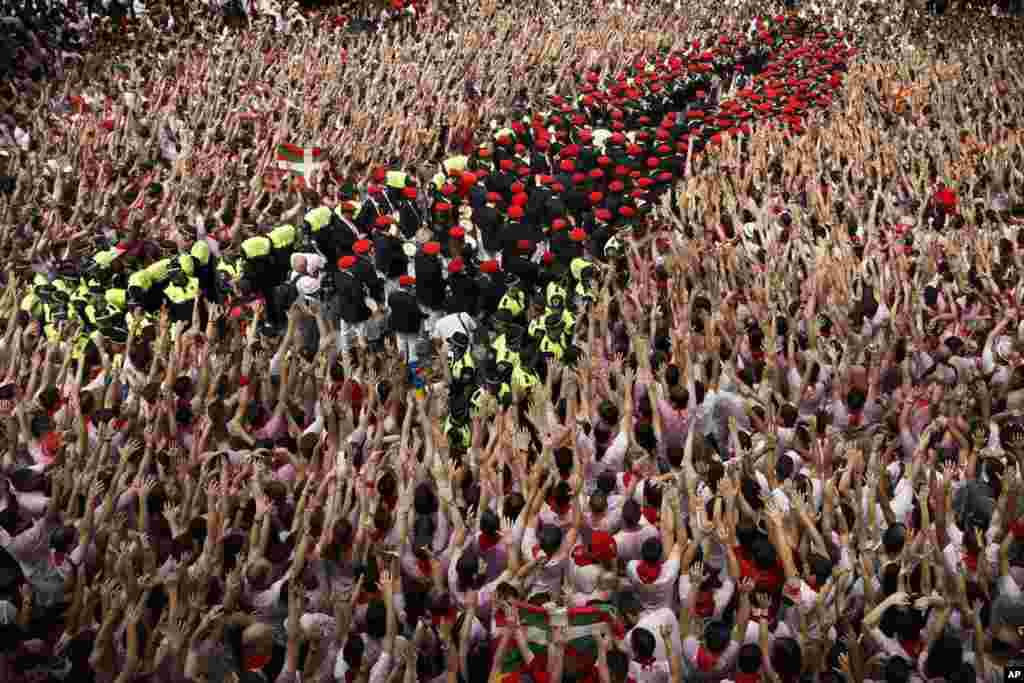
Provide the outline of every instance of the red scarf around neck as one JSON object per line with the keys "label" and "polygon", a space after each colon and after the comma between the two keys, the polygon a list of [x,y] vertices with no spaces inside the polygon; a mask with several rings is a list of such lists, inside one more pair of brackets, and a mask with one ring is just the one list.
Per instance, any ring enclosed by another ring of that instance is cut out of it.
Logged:
{"label": "red scarf around neck", "polygon": [[720,654],[716,654],[709,651],[703,646],[699,646],[697,653],[697,668],[703,672],[712,672],[715,668],[720,657]]}
{"label": "red scarf around neck", "polygon": [[497,534],[493,535],[483,532],[479,534],[478,544],[480,552],[487,552],[496,546],[501,541],[501,536]]}
{"label": "red scarf around neck", "polygon": [[661,562],[655,563],[651,563],[641,560],[637,566],[637,574],[641,581],[646,584],[654,583],[660,575],[662,566]]}
{"label": "red scarf around neck", "polygon": [[736,672],[734,679],[734,683],[759,683],[761,680],[761,673],[750,673]]}
{"label": "red scarf around neck", "polygon": [[649,523],[655,526],[659,525],[660,517],[660,512],[659,508],[646,506],[642,508],[642,513]]}

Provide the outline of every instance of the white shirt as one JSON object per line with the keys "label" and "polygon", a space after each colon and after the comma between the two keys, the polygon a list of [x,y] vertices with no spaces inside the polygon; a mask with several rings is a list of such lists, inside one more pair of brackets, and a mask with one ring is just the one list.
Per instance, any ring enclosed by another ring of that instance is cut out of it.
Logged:
{"label": "white shirt", "polygon": [[450,339],[456,332],[461,332],[471,337],[477,326],[477,324],[473,318],[466,313],[454,313],[443,317],[438,320],[434,326],[434,337],[446,340]]}

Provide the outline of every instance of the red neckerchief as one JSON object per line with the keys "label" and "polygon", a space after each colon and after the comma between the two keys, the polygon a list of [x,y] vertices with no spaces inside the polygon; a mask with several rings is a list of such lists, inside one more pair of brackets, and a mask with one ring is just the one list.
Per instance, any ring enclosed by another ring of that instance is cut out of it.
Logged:
{"label": "red neckerchief", "polygon": [[432,566],[429,558],[422,558],[417,556],[416,561],[418,570],[426,577],[432,577]]}
{"label": "red neckerchief", "polygon": [[627,471],[622,474],[622,486],[627,489],[628,489],[633,478],[633,475],[631,471]]}
{"label": "red neckerchief", "polygon": [[970,572],[976,572],[979,559],[979,554],[966,551],[962,553],[962,558],[964,563]]}
{"label": "red neckerchief", "polygon": [[634,660],[643,670],[647,671],[651,670],[656,662],[656,659],[652,656],[653,657],[641,658],[634,658]]}
{"label": "red neckerchief", "polygon": [[761,673],[750,673],[736,672],[734,679],[734,683],[758,683],[761,679]]}
{"label": "red neckerchief", "polygon": [[848,426],[853,427],[857,427],[861,425],[863,421],[863,415],[862,411],[858,411],[854,412],[850,412],[848,415]]}
{"label": "red neckerchief", "polygon": [[923,649],[924,644],[920,639],[908,640],[901,640],[899,642],[904,651],[910,656],[911,660],[916,662]]}
{"label": "red neckerchief", "polygon": [[271,655],[250,655],[245,658],[244,666],[247,671],[252,672],[261,671],[271,660]]}
{"label": "red neckerchief", "polygon": [[553,496],[548,498],[547,503],[556,514],[558,517],[562,517],[569,512],[571,501],[567,501],[566,503],[559,505]]}
{"label": "red neckerchief", "polygon": [[657,526],[660,520],[660,510],[654,507],[646,506],[642,508],[642,514],[652,525]]}
{"label": "red neckerchief", "polygon": [[480,532],[478,540],[478,547],[481,552],[488,552],[500,542],[502,536],[495,534],[494,535],[484,532]]}
{"label": "red neckerchief", "polygon": [[572,558],[575,564],[579,567],[586,567],[595,563],[586,546],[582,544],[578,544],[572,551]]}
{"label": "red neckerchief", "polygon": [[637,574],[641,581],[646,584],[650,584],[656,581],[660,575],[662,566],[661,562],[655,563],[651,563],[641,560],[637,566]]}
{"label": "red neckerchief", "polygon": [[713,672],[721,654],[714,654],[707,650],[703,645],[698,648],[696,659],[697,668],[703,672]]}
{"label": "red neckerchief", "polygon": [[715,608],[714,594],[713,591],[698,591],[698,594],[694,610],[697,615],[701,618],[709,618],[713,615]]}

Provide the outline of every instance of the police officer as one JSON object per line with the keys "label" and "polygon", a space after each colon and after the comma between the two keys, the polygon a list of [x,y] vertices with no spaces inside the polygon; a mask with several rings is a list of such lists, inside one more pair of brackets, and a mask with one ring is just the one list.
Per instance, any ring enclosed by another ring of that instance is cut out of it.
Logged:
{"label": "police officer", "polygon": [[307,235],[317,249],[333,267],[343,253],[348,253],[355,241],[355,237],[336,214],[332,213],[331,208],[324,206],[320,206],[308,212],[304,218],[304,228]]}

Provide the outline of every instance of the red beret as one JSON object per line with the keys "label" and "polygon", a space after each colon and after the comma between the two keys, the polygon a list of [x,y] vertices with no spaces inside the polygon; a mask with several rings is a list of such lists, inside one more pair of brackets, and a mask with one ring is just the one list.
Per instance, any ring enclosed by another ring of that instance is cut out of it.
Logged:
{"label": "red beret", "polygon": [[601,192],[596,191],[589,194],[589,198],[592,204],[597,204],[603,200],[604,196]]}
{"label": "red beret", "polygon": [[593,135],[592,131],[588,130],[584,130],[580,132],[579,136],[582,141],[587,142],[593,139]]}
{"label": "red beret", "polygon": [[517,205],[513,205],[508,212],[508,216],[513,219],[518,219],[524,217],[524,212],[521,206]]}
{"label": "red beret", "polygon": [[338,264],[339,268],[343,270],[349,269],[354,266],[356,262],[356,258],[350,254],[339,259]]}
{"label": "red beret", "polygon": [[595,217],[600,220],[607,221],[611,220],[612,214],[608,209],[600,209],[595,212]]}
{"label": "red beret", "polygon": [[363,254],[367,253],[370,249],[372,245],[368,240],[358,240],[353,246],[353,251],[358,254]]}
{"label": "red beret", "polygon": [[585,231],[580,228],[574,228],[570,233],[570,240],[577,242],[581,242],[586,239],[586,235]]}
{"label": "red beret", "polygon": [[653,169],[658,167],[661,161],[655,157],[649,157],[646,162],[647,167]]}
{"label": "red beret", "polygon": [[451,204],[444,202],[438,202],[434,207],[434,211],[441,213],[450,211],[452,208]]}
{"label": "red beret", "polygon": [[615,133],[610,137],[610,141],[614,144],[618,144],[619,145],[624,144],[626,140],[625,136],[621,133]]}
{"label": "red beret", "polygon": [[554,262],[554,256],[552,252],[548,251],[543,254],[542,260],[544,265],[549,265]]}
{"label": "red beret", "polygon": [[462,258],[454,258],[448,265],[448,271],[452,274],[456,274],[462,272],[464,268],[464,264]]}
{"label": "red beret", "polygon": [[456,187],[449,183],[445,183],[441,189],[441,193],[446,196],[450,196],[456,192]]}
{"label": "red beret", "polygon": [[422,250],[424,254],[429,255],[437,255],[441,249],[441,245],[437,242],[431,241],[423,245]]}
{"label": "red beret", "polygon": [[448,233],[450,238],[458,240],[461,240],[465,238],[465,230],[461,227],[452,227]]}
{"label": "red beret", "polygon": [[608,188],[610,192],[618,193],[624,191],[624,185],[621,181],[617,180],[609,184]]}
{"label": "red beret", "polygon": [[497,273],[499,269],[499,265],[497,261],[493,260],[488,260],[480,263],[480,272],[490,274]]}
{"label": "red beret", "polygon": [[557,193],[564,192],[565,190],[565,186],[560,183],[556,182],[551,185],[553,191]]}
{"label": "red beret", "polygon": [[560,170],[571,173],[575,170],[575,166],[574,162],[570,159],[563,159],[560,163]]}
{"label": "red beret", "polygon": [[671,181],[673,177],[671,173],[667,171],[660,173],[657,177],[658,182],[667,182]]}
{"label": "red beret", "polygon": [[630,172],[630,169],[624,165],[617,165],[614,170],[615,175],[622,176],[628,176]]}
{"label": "red beret", "polygon": [[375,220],[375,225],[379,227],[385,227],[391,224],[394,221],[390,215],[380,215]]}
{"label": "red beret", "polygon": [[414,199],[418,196],[418,192],[416,187],[404,187],[403,190],[403,196],[408,199]]}
{"label": "red beret", "polygon": [[498,203],[501,199],[501,195],[495,192],[489,192],[486,196],[486,201],[492,203]]}
{"label": "red beret", "polygon": [[647,188],[655,182],[652,179],[647,177],[639,179],[637,184],[641,187]]}
{"label": "red beret", "polygon": [[399,284],[402,286],[406,286],[415,285],[416,281],[415,277],[408,275],[402,275],[399,279]]}
{"label": "red beret", "polygon": [[525,185],[521,182],[517,181],[511,185],[510,190],[514,194],[519,194],[525,191]]}
{"label": "red beret", "polygon": [[504,171],[512,170],[515,166],[513,160],[509,159],[503,159],[499,164],[499,168]]}
{"label": "red beret", "polygon": [[496,138],[497,144],[502,145],[506,145],[511,142],[510,138],[506,135],[501,135]]}
{"label": "red beret", "polygon": [[590,177],[596,179],[600,178],[604,176],[604,172],[601,169],[597,168],[590,171],[589,174]]}
{"label": "red beret", "polygon": [[519,240],[517,243],[517,248],[522,251],[528,251],[532,249],[532,243],[528,240]]}
{"label": "red beret", "polygon": [[597,163],[601,166],[607,166],[612,163],[610,158],[606,156],[601,156],[597,158]]}
{"label": "red beret", "polygon": [[552,183],[554,179],[552,176],[548,175],[542,175],[541,177],[540,175],[540,180],[543,185],[547,185]]}
{"label": "red beret", "polygon": [[642,151],[642,149],[639,145],[635,144],[631,144],[627,146],[626,151],[628,155],[633,156],[639,155]]}
{"label": "red beret", "polygon": [[563,218],[558,218],[553,221],[552,225],[552,229],[556,231],[563,229],[567,227],[567,223]]}
{"label": "red beret", "polygon": [[524,193],[520,193],[514,195],[511,202],[513,206],[525,206],[528,202],[528,196]]}
{"label": "red beret", "polygon": [[526,150],[525,146],[521,143],[517,143],[514,147],[514,149],[517,154],[521,154],[525,152]]}
{"label": "red beret", "polygon": [[635,209],[629,206],[621,206],[619,209],[619,214],[626,218],[632,217],[636,214]]}
{"label": "red beret", "polygon": [[584,182],[587,178],[586,174],[580,173],[575,173],[571,179],[574,184],[579,184]]}

